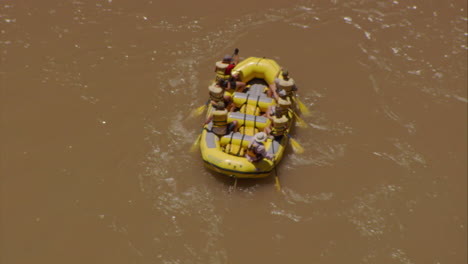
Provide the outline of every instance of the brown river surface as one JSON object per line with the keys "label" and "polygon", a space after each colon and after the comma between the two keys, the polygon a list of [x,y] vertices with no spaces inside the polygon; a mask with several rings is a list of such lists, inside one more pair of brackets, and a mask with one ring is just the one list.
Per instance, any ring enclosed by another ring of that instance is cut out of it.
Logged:
{"label": "brown river surface", "polygon": [[[247,1],[73,0],[58,1],[0,0],[0,6],[1,164],[0,169],[0,264],[45,263],[162,263],[166,264],[213,263],[356,263],[407,264],[467,264],[467,3],[463,0],[337,0]],[[233,179],[205,170],[200,154],[188,152],[198,135],[204,117],[188,118],[188,113],[206,101],[208,84],[214,77],[214,62],[238,47],[242,59],[252,56],[272,58],[288,69],[298,85],[301,100],[311,111],[311,115],[302,117],[310,127],[294,129],[293,136],[306,151],[297,155],[289,148],[277,171],[283,191],[276,192],[274,178],[239,181],[235,189]]]}

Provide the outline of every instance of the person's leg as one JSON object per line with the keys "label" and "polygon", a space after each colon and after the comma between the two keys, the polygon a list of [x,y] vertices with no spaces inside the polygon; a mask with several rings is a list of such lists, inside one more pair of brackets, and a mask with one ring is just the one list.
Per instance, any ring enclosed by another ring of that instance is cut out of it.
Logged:
{"label": "person's leg", "polygon": [[225,105],[226,105],[226,108],[229,112],[233,112],[234,111],[236,107],[233,102],[232,97],[229,95],[231,94],[225,93],[224,97],[223,97]]}
{"label": "person's leg", "polygon": [[271,131],[272,127],[271,129],[272,124],[270,124],[270,125],[264,128],[263,132],[267,134],[268,135],[270,135]]}
{"label": "person's leg", "polygon": [[231,131],[236,132],[238,131],[238,122],[239,121],[236,120],[232,121],[232,122],[228,124],[228,129],[227,133],[229,134]]}
{"label": "person's leg", "polygon": [[227,125],[226,135],[230,134],[233,130],[234,126],[232,122]]}
{"label": "person's leg", "polygon": [[234,112],[236,109],[236,107],[234,103],[231,103],[229,106],[228,111],[230,112]]}

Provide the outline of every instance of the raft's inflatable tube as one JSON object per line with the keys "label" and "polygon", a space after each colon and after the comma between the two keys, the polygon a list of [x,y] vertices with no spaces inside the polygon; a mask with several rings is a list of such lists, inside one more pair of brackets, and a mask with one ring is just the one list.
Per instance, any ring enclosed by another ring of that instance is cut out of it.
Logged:
{"label": "raft's inflatable tube", "polygon": [[272,84],[277,74],[280,70],[280,66],[273,60],[264,58],[251,57],[239,63],[232,71],[232,75],[239,75],[240,80],[246,83],[255,78],[264,79],[268,84]]}
{"label": "raft's inflatable tube", "polygon": [[233,144],[238,145],[242,145],[243,148],[247,148],[249,143],[252,138],[252,136],[244,135],[240,133],[232,133],[232,134],[221,137],[220,142],[221,145]]}
{"label": "raft's inflatable tube", "polygon": [[268,97],[265,95],[250,96],[249,94],[245,93],[235,92],[232,97],[233,101],[236,106],[237,107],[241,107],[242,105],[247,103],[247,104],[255,106],[257,105],[260,107],[261,111],[265,112],[268,108],[269,106],[274,104],[275,102],[273,98]]}

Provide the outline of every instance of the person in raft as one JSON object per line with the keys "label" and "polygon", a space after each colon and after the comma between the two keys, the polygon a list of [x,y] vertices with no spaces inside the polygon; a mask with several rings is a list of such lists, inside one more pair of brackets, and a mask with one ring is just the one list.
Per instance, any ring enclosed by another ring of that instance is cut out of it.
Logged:
{"label": "person in raft", "polygon": [[230,112],[234,111],[236,107],[235,106],[232,101],[232,99],[229,93],[225,93],[225,90],[215,83],[213,83],[208,87],[209,89],[209,93],[212,106],[216,108],[218,104],[218,102],[223,102],[229,111]]}
{"label": "person in raft", "polygon": [[[286,96],[291,98],[298,89],[295,83],[294,79],[289,77],[289,73],[287,69],[280,68],[276,76],[274,83],[269,86],[268,94],[269,98],[273,96],[278,102],[279,98],[279,93],[282,89],[286,92]],[[281,71],[282,73],[282,79],[278,78],[280,73]]]}
{"label": "person in raft", "polygon": [[272,118],[272,123],[264,129],[264,132],[268,135],[272,135],[276,139],[280,139],[285,133],[288,127],[288,123],[289,121],[285,114],[284,116],[283,113],[283,109],[278,105],[275,110],[275,114]]}
{"label": "person in raft", "polygon": [[278,104],[274,105],[270,105],[264,115],[266,117],[273,121],[273,118],[276,114],[276,109],[280,108],[281,111],[282,109],[283,115],[287,115],[287,111],[289,110],[291,106],[291,102],[287,99],[286,94],[287,93],[283,90],[282,90],[277,94],[279,95]]}
{"label": "person in raft", "polygon": [[256,134],[250,142],[247,149],[245,156],[249,162],[257,162],[262,160],[265,158],[270,159],[268,160],[273,160],[273,156],[271,153],[267,153],[267,152],[263,143],[267,138],[267,136],[264,132],[260,132]]}
{"label": "person in raft", "polygon": [[238,123],[235,119],[234,121],[229,123],[227,122],[228,118],[228,112],[225,108],[225,103],[221,101],[217,103],[216,109],[207,119],[204,123],[204,125],[208,124],[210,121],[214,121],[213,122],[212,132],[218,136],[223,136],[233,131],[236,132],[237,130]]}
{"label": "person in raft", "polygon": [[215,70],[216,74],[216,80],[223,79],[229,79],[231,76],[231,72],[233,68],[237,65],[239,61],[239,57],[238,54],[239,50],[237,47],[234,52],[233,57],[230,55],[225,55],[221,62],[220,61],[216,62]]}

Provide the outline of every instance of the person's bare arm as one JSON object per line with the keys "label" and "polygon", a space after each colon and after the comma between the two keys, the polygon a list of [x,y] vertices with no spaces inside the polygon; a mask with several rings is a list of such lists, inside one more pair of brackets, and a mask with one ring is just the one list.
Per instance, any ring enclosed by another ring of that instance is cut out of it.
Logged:
{"label": "person's bare arm", "polygon": [[237,47],[234,52],[234,54],[233,59],[235,64],[237,65],[239,61],[239,57],[238,54],[239,50]]}
{"label": "person's bare arm", "polygon": [[208,119],[205,121],[203,125],[205,125],[209,123],[213,118],[213,115],[210,115]]}
{"label": "person's bare arm", "polygon": [[271,107],[268,107],[266,113],[265,112],[266,117],[272,120],[273,117],[271,115]]}

